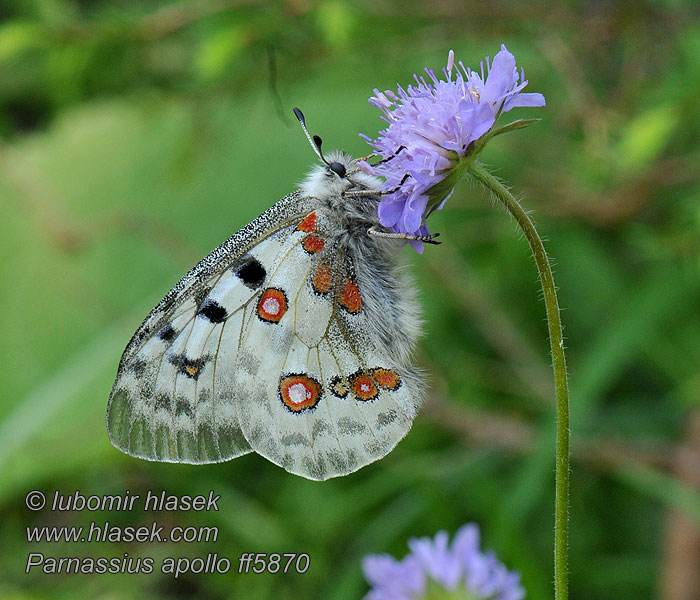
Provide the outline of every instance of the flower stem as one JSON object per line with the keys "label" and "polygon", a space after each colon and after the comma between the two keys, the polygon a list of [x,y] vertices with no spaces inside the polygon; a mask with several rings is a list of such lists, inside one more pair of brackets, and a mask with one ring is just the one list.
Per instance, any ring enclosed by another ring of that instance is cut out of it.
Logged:
{"label": "flower stem", "polygon": [[527,239],[536,262],[545,301],[555,384],[557,425],[556,432],[555,531],[554,552],[554,582],[555,600],[566,600],[568,596],[568,519],[569,495],[569,407],[567,373],[561,321],[555,285],[549,261],[542,242],[531,220],[516,199],[502,183],[479,163],[475,161],[469,166],[469,173],[479,181],[503,203],[510,214],[514,217]]}

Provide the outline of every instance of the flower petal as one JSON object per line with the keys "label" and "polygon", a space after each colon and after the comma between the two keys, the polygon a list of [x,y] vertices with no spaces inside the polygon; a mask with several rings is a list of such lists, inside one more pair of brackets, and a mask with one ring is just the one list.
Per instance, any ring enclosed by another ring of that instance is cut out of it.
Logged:
{"label": "flower petal", "polygon": [[379,203],[378,212],[380,224],[385,227],[393,227],[399,220],[404,212],[405,202],[405,198],[400,198],[386,197]]}
{"label": "flower petal", "polygon": [[480,102],[498,103],[517,82],[517,73],[514,56],[502,44],[500,52],[494,57],[484,88],[484,92]]}
{"label": "flower petal", "polygon": [[[373,167],[360,162],[358,166],[362,170],[384,178],[383,191],[400,188],[378,204],[378,215],[381,224],[397,232],[418,235],[426,217],[425,211],[430,199],[426,193],[447,177],[455,166],[471,152],[481,147],[472,143],[482,138],[493,128],[496,117],[502,112],[521,106],[544,106],[545,100],[541,94],[520,92],[527,84],[523,74],[517,71],[514,57],[503,44],[490,65],[486,76],[467,69],[462,62],[455,63],[453,51],[448,56],[447,66],[442,70],[443,80],[432,69],[426,69],[423,76],[414,75],[414,83],[405,88],[398,86],[397,93],[375,89],[369,103],[380,109],[388,127],[380,131],[376,139],[364,138],[383,160]],[[417,241],[411,244],[417,249],[422,249],[423,244]],[[443,208],[446,198],[440,198],[438,210]]]}
{"label": "flower petal", "polygon": [[507,100],[504,108],[504,112],[517,107],[542,107],[547,104],[543,95],[539,93],[518,93]]}

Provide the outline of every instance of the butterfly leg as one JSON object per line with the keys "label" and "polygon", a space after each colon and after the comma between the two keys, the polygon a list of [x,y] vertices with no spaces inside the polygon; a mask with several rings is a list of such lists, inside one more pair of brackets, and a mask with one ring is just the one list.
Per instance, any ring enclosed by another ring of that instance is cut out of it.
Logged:
{"label": "butterfly leg", "polygon": [[[389,161],[396,157],[400,152],[406,148],[404,145],[401,145],[392,155],[379,161],[369,166],[374,167]],[[367,162],[378,154],[372,154],[355,160],[355,164],[363,161]],[[359,167],[350,171],[345,175],[351,175],[358,172],[360,169]]]}
{"label": "butterfly leg", "polygon": [[367,190],[352,190],[343,192],[343,197],[365,197],[370,195],[373,196],[383,196],[392,194],[399,190],[410,174],[406,173],[397,187],[395,187],[389,190],[381,190],[368,192]]}
{"label": "butterfly leg", "polygon": [[379,231],[376,226],[372,226],[367,231],[368,235],[386,239],[397,239],[421,241],[423,242],[437,245],[442,243],[433,239],[440,235],[439,233],[431,234],[423,236],[419,236],[403,233],[387,232]]}
{"label": "butterfly leg", "polygon": [[379,165],[389,161],[396,157],[402,150],[406,149],[405,145],[400,145],[394,153],[388,157],[381,160],[373,165],[371,166],[375,167]]}

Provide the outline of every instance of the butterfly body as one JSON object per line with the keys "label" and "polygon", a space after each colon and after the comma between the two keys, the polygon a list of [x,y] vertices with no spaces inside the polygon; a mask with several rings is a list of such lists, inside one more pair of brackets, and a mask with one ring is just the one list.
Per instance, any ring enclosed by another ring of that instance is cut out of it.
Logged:
{"label": "butterfly body", "polygon": [[423,397],[422,377],[409,362],[419,331],[418,305],[408,276],[396,266],[396,254],[404,242],[370,236],[367,229],[379,226],[377,211],[379,181],[354,169],[354,161],[343,153],[331,157],[346,168],[348,176],[341,176],[325,165],[313,169],[298,191],[285,197],[205,257],[183,277],[147,317],[128,344],[121,361],[108,408],[107,425],[112,443],[126,453],[150,460],[195,463],[217,462],[255,451],[293,473],[318,480],[349,473],[387,454],[407,432]]}

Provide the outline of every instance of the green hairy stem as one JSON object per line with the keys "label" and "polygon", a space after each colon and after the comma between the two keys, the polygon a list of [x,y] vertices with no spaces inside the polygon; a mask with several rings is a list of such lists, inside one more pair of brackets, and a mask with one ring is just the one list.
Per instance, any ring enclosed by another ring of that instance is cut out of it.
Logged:
{"label": "green hairy stem", "polygon": [[544,296],[552,357],[555,384],[557,421],[556,428],[555,536],[554,549],[554,582],[555,600],[566,600],[568,596],[568,521],[569,499],[569,399],[566,362],[560,314],[554,281],[549,261],[542,242],[531,220],[516,199],[503,184],[476,161],[472,161],[467,171],[481,183],[501,202],[515,219],[526,237],[535,259]]}

